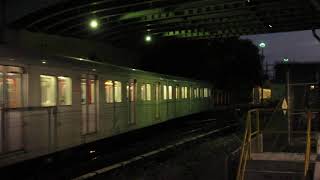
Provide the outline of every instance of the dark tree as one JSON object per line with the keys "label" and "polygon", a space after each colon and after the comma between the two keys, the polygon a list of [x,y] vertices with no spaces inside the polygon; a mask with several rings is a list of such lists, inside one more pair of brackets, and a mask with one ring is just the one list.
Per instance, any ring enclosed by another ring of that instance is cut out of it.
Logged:
{"label": "dark tree", "polygon": [[224,89],[232,92],[235,99],[239,102],[248,102],[252,88],[255,85],[261,84],[262,78],[262,68],[259,54],[259,50],[251,41],[235,39],[228,39],[230,40],[218,41],[189,41],[185,40],[173,41],[156,42],[146,45],[141,49],[142,55],[141,66],[140,68],[151,71],[203,80],[207,80],[213,82],[217,88]]}

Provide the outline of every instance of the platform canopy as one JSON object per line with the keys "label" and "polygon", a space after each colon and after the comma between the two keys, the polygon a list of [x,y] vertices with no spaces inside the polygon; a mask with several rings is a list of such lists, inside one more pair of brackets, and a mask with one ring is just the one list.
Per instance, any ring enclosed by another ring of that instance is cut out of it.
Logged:
{"label": "platform canopy", "polygon": [[[304,30],[319,28],[320,25],[319,0],[56,0],[48,6],[35,10],[20,17],[9,23],[11,27],[26,29],[31,31],[104,41],[125,43],[131,40],[135,40],[144,39],[147,34],[155,38],[183,38],[192,40],[237,37],[243,35]],[[24,4],[28,7],[28,3]]]}

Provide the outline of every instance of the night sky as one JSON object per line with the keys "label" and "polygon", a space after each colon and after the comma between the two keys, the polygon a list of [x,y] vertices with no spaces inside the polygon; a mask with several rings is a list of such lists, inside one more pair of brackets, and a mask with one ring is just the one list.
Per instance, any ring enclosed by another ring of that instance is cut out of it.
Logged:
{"label": "night sky", "polygon": [[258,35],[242,36],[241,39],[249,39],[253,41],[257,46],[263,40],[267,45],[264,50],[264,54],[269,64],[273,64],[278,61],[282,60],[285,56],[292,62],[305,62],[316,61],[320,62],[320,43],[315,39],[310,30],[308,31],[299,31],[282,33],[262,34]]}

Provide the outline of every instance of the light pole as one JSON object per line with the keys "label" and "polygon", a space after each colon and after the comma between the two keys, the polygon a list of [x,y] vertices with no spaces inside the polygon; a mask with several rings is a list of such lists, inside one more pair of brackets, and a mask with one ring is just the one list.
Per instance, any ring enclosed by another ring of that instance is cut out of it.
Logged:
{"label": "light pole", "polygon": [[[263,69],[264,55],[264,48],[266,47],[266,43],[262,42],[259,44],[259,46],[261,49],[261,59],[262,71]],[[260,102],[263,103],[263,83],[262,81],[261,92],[261,98]],[[267,65],[266,67],[266,75],[267,73]]]}

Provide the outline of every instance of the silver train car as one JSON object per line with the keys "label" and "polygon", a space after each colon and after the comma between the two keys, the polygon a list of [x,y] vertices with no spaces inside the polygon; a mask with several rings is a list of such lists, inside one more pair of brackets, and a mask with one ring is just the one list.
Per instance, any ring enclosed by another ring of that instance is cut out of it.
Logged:
{"label": "silver train car", "polygon": [[179,77],[165,75],[128,68],[121,67],[109,64],[96,62],[81,58],[41,55],[20,50],[5,48],[0,48],[0,167],[49,154],[123,133],[163,122],[171,119],[204,111],[230,102],[230,94],[214,89],[212,84]]}

